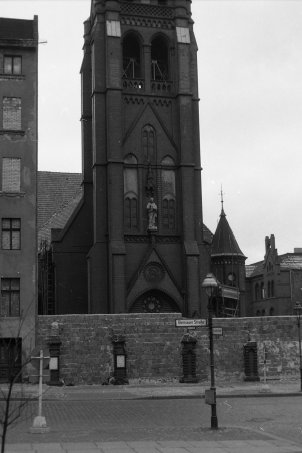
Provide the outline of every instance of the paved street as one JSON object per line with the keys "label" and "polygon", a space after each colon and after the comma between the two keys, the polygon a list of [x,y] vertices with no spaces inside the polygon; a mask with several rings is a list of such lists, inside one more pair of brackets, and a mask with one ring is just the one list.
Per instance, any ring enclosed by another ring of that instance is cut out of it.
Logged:
{"label": "paved street", "polygon": [[218,409],[219,431],[209,430],[210,418],[210,409],[202,398],[160,399],[101,399],[77,400],[59,399],[45,401],[43,411],[51,431],[46,434],[30,434],[28,431],[37,407],[37,402],[29,404],[20,423],[10,431],[8,453],[19,451],[58,453],[68,452],[111,453],[222,453],[226,452],[255,453],[275,453],[302,452],[302,398],[287,396],[280,397],[259,396],[255,398],[218,398],[217,403]]}

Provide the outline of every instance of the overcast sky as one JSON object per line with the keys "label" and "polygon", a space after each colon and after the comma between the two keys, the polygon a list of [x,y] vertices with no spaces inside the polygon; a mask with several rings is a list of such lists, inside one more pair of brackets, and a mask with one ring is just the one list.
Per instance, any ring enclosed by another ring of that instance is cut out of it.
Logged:
{"label": "overcast sky", "polygon": [[[293,251],[294,247],[302,247],[301,161],[302,127],[302,1],[280,0],[193,0],[192,5],[195,33],[198,45],[200,113],[200,129],[204,222],[214,233],[220,213],[220,190],[222,185],[224,196],[224,206],[227,217],[243,253],[248,257],[247,263],[262,260],[264,255],[264,240],[266,235],[275,234],[279,254]],[[39,33],[41,42],[39,50],[39,170],[81,172],[80,103],[80,78],[79,73],[82,57],[83,22],[90,14],[90,0],[0,0],[0,16],[31,19],[35,13],[39,16]]]}

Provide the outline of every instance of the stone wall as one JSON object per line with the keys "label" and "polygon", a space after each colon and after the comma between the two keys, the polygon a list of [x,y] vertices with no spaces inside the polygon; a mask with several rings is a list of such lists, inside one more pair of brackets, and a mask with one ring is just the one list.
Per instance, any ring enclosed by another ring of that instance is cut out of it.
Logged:
{"label": "stone wall", "polygon": [[[47,349],[47,338],[50,334],[50,327],[53,322],[59,322],[59,334],[61,342],[61,376],[66,384],[93,384],[105,382],[113,373],[113,350],[112,335],[122,335],[125,339],[125,344],[127,355],[127,376],[130,382],[163,381],[178,381],[183,377],[182,356],[182,339],[187,332],[187,328],[175,328],[175,319],[179,318],[179,314],[131,314],[109,315],[68,315],[42,316],[38,317],[37,338],[37,347]],[[277,317],[213,319],[214,327],[223,327],[223,336],[214,338],[215,371],[217,379],[244,380],[244,366],[243,347],[249,340],[257,342],[259,376],[263,376],[263,351],[266,346],[268,364],[267,375],[272,378],[297,377],[299,367],[298,346],[298,335],[296,317]],[[197,338],[196,349],[196,376],[198,380],[208,379],[209,372],[208,327],[202,327],[189,332]]]}

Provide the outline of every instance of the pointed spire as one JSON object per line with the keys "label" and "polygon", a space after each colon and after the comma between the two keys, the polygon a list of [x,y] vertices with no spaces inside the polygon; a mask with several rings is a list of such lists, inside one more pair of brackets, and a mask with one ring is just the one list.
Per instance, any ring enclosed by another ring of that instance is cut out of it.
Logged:
{"label": "pointed spire", "polygon": [[234,255],[238,256],[239,255],[244,256],[237,242],[233,232],[226,218],[226,213],[225,215],[224,209],[223,202],[224,204],[223,195],[222,187],[220,192],[221,198],[221,210],[220,219],[217,226],[213,239],[212,244],[211,256],[219,256],[228,255],[226,256]]}
{"label": "pointed spire", "polygon": [[224,208],[223,203],[224,205],[223,193],[222,186],[221,184],[221,189],[220,193],[221,197],[221,215],[220,213],[221,217],[223,215],[225,216]]}

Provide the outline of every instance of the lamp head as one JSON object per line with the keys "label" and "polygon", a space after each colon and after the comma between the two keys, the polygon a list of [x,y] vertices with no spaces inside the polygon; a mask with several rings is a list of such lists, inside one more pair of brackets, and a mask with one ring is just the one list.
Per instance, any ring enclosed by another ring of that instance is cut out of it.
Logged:
{"label": "lamp head", "polygon": [[206,289],[205,290],[207,294],[209,297],[213,294],[214,290],[218,287],[218,282],[216,278],[212,273],[208,273],[205,278],[201,286]]}

